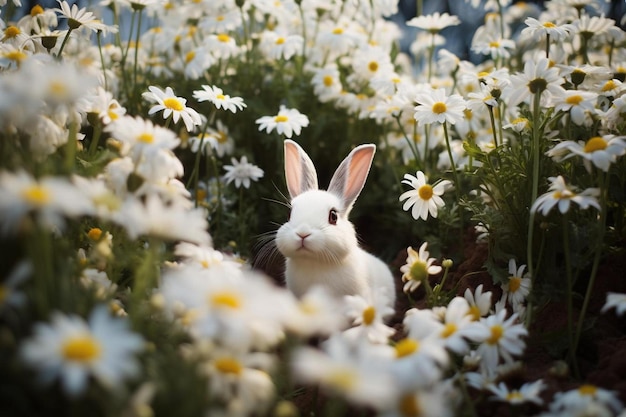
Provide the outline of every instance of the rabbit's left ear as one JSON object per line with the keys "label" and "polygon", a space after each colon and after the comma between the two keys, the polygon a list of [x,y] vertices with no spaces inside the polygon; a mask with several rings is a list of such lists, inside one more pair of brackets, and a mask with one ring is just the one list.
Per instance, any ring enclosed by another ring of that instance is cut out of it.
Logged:
{"label": "rabbit's left ear", "polygon": [[338,196],[343,200],[345,210],[348,212],[360,193],[366,181],[375,154],[376,146],[372,144],[361,145],[352,150],[349,155],[345,158],[335,172],[330,182],[328,191]]}

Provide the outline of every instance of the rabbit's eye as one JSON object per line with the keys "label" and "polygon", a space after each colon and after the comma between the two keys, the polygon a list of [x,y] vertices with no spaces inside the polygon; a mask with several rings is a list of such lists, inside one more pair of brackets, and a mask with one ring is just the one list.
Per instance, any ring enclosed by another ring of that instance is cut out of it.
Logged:
{"label": "rabbit's eye", "polygon": [[336,210],[335,209],[331,209],[329,213],[329,215],[328,222],[332,225],[336,225],[337,223],[338,218],[338,214]]}

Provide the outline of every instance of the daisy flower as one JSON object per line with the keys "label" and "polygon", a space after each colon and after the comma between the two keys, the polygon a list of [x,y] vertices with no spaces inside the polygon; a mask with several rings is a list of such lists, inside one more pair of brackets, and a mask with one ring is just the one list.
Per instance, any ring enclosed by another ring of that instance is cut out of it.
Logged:
{"label": "daisy flower", "polygon": [[0,173],[0,223],[3,232],[9,232],[19,228],[23,219],[30,214],[33,214],[38,223],[47,228],[58,231],[64,228],[66,217],[76,217],[93,213],[94,209],[90,200],[70,181],[64,177],[44,177],[37,179],[24,171],[18,171],[14,173],[4,172]]}
{"label": "daisy flower", "polygon": [[550,212],[552,208],[558,205],[559,211],[563,214],[569,210],[572,202],[578,204],[582,209],[586,209],[591,206],[595,207],[596,209],[600,210],[600,206],[596,198],[601,194],[599,188],[589,188],[579,193],[568,187],[561,175],[557,177],[550,177],[551,184],[549,188],[549,192],[537,198],[531,208],[531,212],[539,211],[545,216]]}
{"label": "daisy flower", "polygon": [[458,354],[465,354],[469,349],[468,340],[478,341],[484,340],[487,334],[487,330],[482,326],[474,322],[469,312],[470,308],[468,302],[462,297],[457,296],[452,299],[443,312],[443,323],[439,323],[435,331],[432,335],[447,348]]}
{"label": "daisy flower", "polygon": [[257,166],[249,163],[246,156],[243,156],[239,162],[235,158],[231,158],[232,165],[225,165],[224,168],[227,172],[224,177],[227,184],[229,184],[234,181],[236,189],[242,186],[249,189],[251,181],[257,181],[264,176],[264,171]]}
{"label": "daisy flower", "polygon": [[542,380],[538,380],[534,382],[524,384],[518,389],[509,389],[504,382],[500,382],[497,386],[493,384],[488,389],[495,395],[490,398],[497,401],[500,401],[515,405],[523,404],[529,402],[533,403],[537,405],[542,405],[543,401],[540,394],[546,386]]}
{"label": "daisy flower", "polygon": [[510,39],[504,39],[497,33],[489,31],[483,31],[479,32],[477,31],[472,41],[471,51],[484,55],[490,55],[492,59],[505,58],[509,58],[510,54],[509,50],[513,49],[517,46],[514,41]]}
{"label": "daisy flower", "polygon": [[553,401],[550,407],[553,410],[558,410],[573,411],[587,408],[591,404],[597,403],[610,408],[614,413],[618,413],[623,410],[623,405],[619,398],[617,392],[605,389],[592,384],[583,384],[577,388],[564,392],[556,393]]}
{"label": "daisy flower", "polygon": [[431,124],[435,122],[443,123],[446,122],[453,124],[464,119],[464,111],[466,107],[465,99],[458,94],[447,95],[444,88],[440,88],[421,91],[415,95],[414,100],[418,104],[415,108],[414,119],[423,124]]}
{"label": "daisy flower", "polygon": [[201,116],[193,109],[186,106],[186,99],[175,95],[171,87],[166,87],[165,92],[156,86],[148,86],[149,92],[144,92],[142,95],[146,100],[157,103],[149,110],[148,114],[151,115],[158,112],[163,111],[163,118],[167,120],[171,117],[176,124],[181,117],[188,132],[191,132],[194,127],[201,124]]}
{"label": "daisy flower", "polygon": [[564,90],[554,96],[555,111],[562,111],[569,112],[572,121],[577,125],[583,125],[588,118],[587,115],[595,111],[595,106],[598,96],[596,93],[592,92],[576,90]]}
{"label": "daisy flower", "polygon": [[422,171],[417,171],[415,176],[406,173],[402,183],[412,186],[414,189],[404,192],[399,199],[401,201],[406,200],[403,206],[403,210],[407,211],[411,208],[411,214],[416,221],[419,218],[426,220],[429,214],[435,219],[438,213],[438,209],[446,205],[441,197],[448,187],[450,186],[451,182],[447,180],[440,181],[433,186],[427,183],[427,178]]}
{"label": "daisy flower", "polygon": [[291,365],[297,380],[307,383],[319,384],[326,391],[340,395],[355,404],[370,406],[376,409],[385,408],[396,394],[397,389],[391,376],[381,363],[381,359],[377,352],[380,345],[361,344],[354,346],[351,340],[341,333],[330,337],[322,346],[323,351],[307,347],[300,347],[293,352]]}
{"label": "daisy flower", "polygon": [[110,30],[111,28],[105,25],[91,12],[84,8],[78,8],[77,4],[72,4],[71,8],[67,1],[56,0],[59,4],[60,8],[55,8],[54,10],[59,13],[62,17],[67,19],[68,27],[72,30],[77,29],[82,26],[86,27],[95,32],[99,30],[103,31],[106,30]]}
{"label": "daisy flower", "polygon": [[524,352],[525,346],[523,338],[529,334],[524,325],[517,322],[518,317],[515,313],[506,319],[507,312],[505,308],[497,313],[481,320],[479,324],[488,329],[488,336],[485,340],[481,342],[477,349],[477,353],[481,360],[481,367],[489,372],[494,372],[501,359],[508,363],[514,363],[513,356],[519,356]]}
{"label": "daisy flower", "polygon": [[353,327],[345,331],[345,334],[358,340],[366,340],[372,343],[379,343],[383,344],[388,343],[389,339],[395,332],[394,328],[387,326],[384,322],[384,318],[388,317],[394,313],[394,309],[389,304],[388,297],[376,292],[373,296],[373,303],[366,301],[362,296],[345,296],[344,299],[347,307],[346,312],[347,317],[352,320]]}
{"label": "daisy flower", "polygon": [[531,280],[528,274],[524,275],[524,270],[526,269],[526,265],[522,265],[518,268],[514,259],[509,259],[508,272],[509,274],[508,281],[501,286],[504,293],[504,295],[512,306],[521,305],[529,294],[531,289]]}
{"label": "daisy flower", "polygon": [[626,153],[626,136],[605,135],[603,136],[595,136],[584,142],[565,141],[558,144],[545,154],[552,157],[558,162],[575,156],[579,156],[583,158],[583,163],[589,173],[591,170],[591,164],[607,173],[611,165],[616,162],[618,158]]}
{"label": "daisy flower", "polygon": [[82,317],[65,315],[57,312],[52,315],[51,323],[40,323],[34,326],[34,334],[21,345],[20,352],[24,361],[37,370],[42,381],[48,383],[60,378],[63,389],[71,396],[77,396],[86,391],[90,376],[94,376],[99,382],[109,387],[116,387],[126,378],[135,375],[140,370],[134,355],[142,349],[143,341],[141,337],[130,330],[127,321],[110,316],[106,307],[98,306],[92,312],[87,323]]}
{"label": "daisy flower", "polygon": [[264,116],[256,120],[255,123],[260,125],[259,127],[259,131],[265,130],[269,134],[276,128],[277,134],[284,134],[287,138],[291,138],[293,134],[299,136],[303,127],[307,127],[309,124],[309,120],[307,116],[301,113],[296,109],[291,109],[287,108],[283,105],[281,105],[278,114],[275,116]]}
{"label": "daisy flower", "polygon": [[464,297],[468,302],[470,306],[470,310],[469,313],[476,322],[482,317],[486,316],[489,312],[491,308],[492,298],[492,291],[483,292],[483,284],[481,284],[476,288],[474,294],[468,287],[464,293]]}
{"label": "daisy flower", "polygon": [[447,13],[440,14],[438,11],[433,14],[415,17],[406,22],[406,25],[427,31],[434,34],[439,32],[447,27],[459,25],[461,22],[458,17]]}
{"label": "daisy flower", "polygon": [[539,41],[547,37],[557,42],[565,40],[573,29],[571,24],[566,24],[558,25],[553,22],[548,20],[540,21],[532,17],[527,17],[524,23],[528,26],[521,30],[522,35],[530,37],[535,41]]}
{"label": "daisy flower", "polygon": [[526,61],[523,73],[513,74],[510,77],[511,84],[503,91],[503,96],[510,100],[506,103],[511,107],[523,102],[530,104],[531,97],[537,94],[542,94],[542,104],[548,103],[553,93],[557,93],[561,91],[562,78],[560,77],[558,68],[551,66],[550,61],[546,58],[541,58],[537,61],[531,60]]}
{"label": "daisy flower", "polygon": [[433,265],[435,258],[429,258],[429,253],[427,250],[427,242],[424,242],[420,247],[418,253],[411,247],[407,247],[407,255],[406,264],[399,269],[403,273],[402,278],[406,283],[403,289],[406,293],[416,290],[424,280],[428,278],[429,275],[435,275],[441,272],[442,267],[437,265]]}
{"label": "daisy flower", "polygon": [[626,311],[626,294],[622,293],[608,292],[606,298],[605,304],[601,310],[603,313],[613,308],[615,308],[617,316],[622,316]]}
{"label": "daisy flower", "polygon": [[233,97],[224,94],[222,89],[216,86],[201,85],[203,90],[196,90],[193,92],[193,96],[198,102],[209,101],[215,105],[217,109],[229,110],[233,113],[243,110],[247,105],[243,102],[243,98],[239,97]]}
{"label": "daisy flower", "polygon": [[297,54],[301,54],[304,42],[303,36],[292,34],[282,34],[267,30],[261,34],[261,42],[259,46],[266,56],[272,60],[283,59],[288,60]]}
{"label": "daisy flower", "polygon": [[342,91],[342,85],[339,71],[336,65],[328,65],[326,67],[312,70],[314,74],[311,80],[312,86],[313,84],[314,93],[322,103],[328,102],[339,97]]}
{"label": "daisy flower", "polygon": [[289,329],[297,334],[307,337],[315,335],[328,335],[341,330],[347,326],[348,322],[343,310],[345,306],[342,305],[341,300],[334,296],[323,286],[314,286],[301,297],[297,301],[297,305],[293,314],[288,317],[287,325]]}

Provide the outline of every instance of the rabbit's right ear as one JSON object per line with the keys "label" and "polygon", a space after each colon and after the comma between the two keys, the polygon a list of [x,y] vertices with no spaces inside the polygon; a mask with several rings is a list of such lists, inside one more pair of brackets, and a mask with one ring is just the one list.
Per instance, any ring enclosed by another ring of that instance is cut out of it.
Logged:
{"label": "rabbit's right ear", "polygon": [[291,199],[304,192],[313,189],[318,189],[318,183],[316,170],[313,163],[310,158],[300,146],[295,142],[291,140],[285,140],[284,144],[285,164],[285,174],[287,186]]}

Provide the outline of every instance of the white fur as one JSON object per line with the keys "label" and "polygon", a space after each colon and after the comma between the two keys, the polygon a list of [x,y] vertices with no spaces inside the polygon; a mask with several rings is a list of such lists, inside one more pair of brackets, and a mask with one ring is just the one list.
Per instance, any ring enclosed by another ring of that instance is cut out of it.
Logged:
{"label": "white fur", "polygon": [[[349,155],[334,176],[335,188],[343,189],[341,185],[337,187],[337,181],[353,181],[350,186],[352,195],[347,197],[333,192],[318,190],[316,181],[310,179],[317,176],[311,161],[301,148],[293,141],[286,141],[286,172],[289,191],[292,198],[290,219],[278,229],[276,237],[277,248],[286,258],[285,284],[297,296],[301,296],[314,286],[320,285],[327,288],[334,296],[359,295],[371,301],[372,294],[385,292],[391,306],[395,304],[395,286],[393,276],[385,263],[359,247],[354,227],[347,218],[351,207],[363,184],[369,170],[369,164],[364,175],[361,161],[360,173],[355,186],[354,181],[347,169],[353,156],[362,160],[373,157],[373,151],[370,146],[366,151],[372,154],[364,157],[358,148]],[[329,212],[333,209],[337,211],[338,216],[336,224],[329,223]],[[358,188],[356,194],[353,188]]]}

